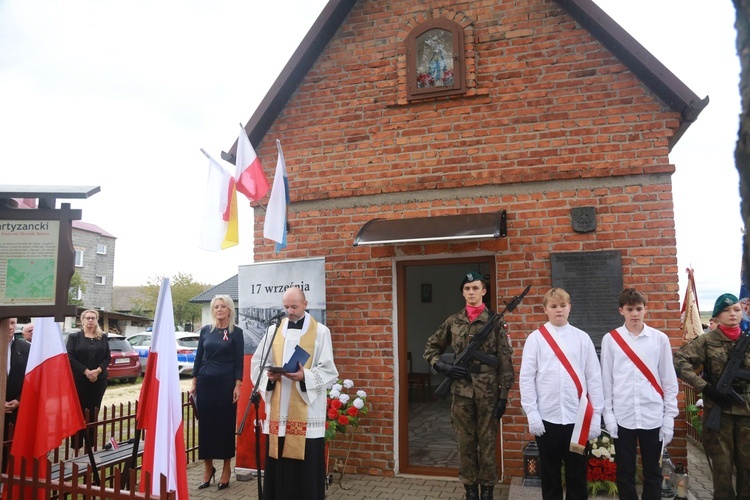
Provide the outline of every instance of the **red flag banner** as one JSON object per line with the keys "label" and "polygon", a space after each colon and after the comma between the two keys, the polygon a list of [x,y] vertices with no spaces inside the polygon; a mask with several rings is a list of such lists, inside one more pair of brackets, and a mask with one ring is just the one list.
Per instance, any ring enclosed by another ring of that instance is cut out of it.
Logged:
{"label": "red flag banner", "polygon": [[140,491],[144,492],[146,488],[146,472],[152,477],[150,494],[160,495],[160,474],[167,478],[167,491],[175,491],[178,500],[188,499],[187,478],[187,466],[183,427],[180,383],[177,361],[174,350],[176,343],[172,300],[169,279],[165,277],[160,288],[155,317],[153,334],[145,377],[141,389],[137,414],[137,427],[146,431],[140,483]]}
{"label": "red flag banner", "polygon": [[[39,459],[39,477],[47,477],[46,456],[48,452],[59,447],[63,439],[84,428],[85,424],[62,334],[58,325],[50,318],[39,318],[34,321],[34,340],[31,346],[10,454],[14,457],[13,474],[31,476],[34,459]],[[3,498],[20,498],[20,493],[18,486],[3,490]],[[46,498],[42,489],[36,496],[40,499]],[[26,460],[26,471],[22,471],[22,458]],[[24,497],[32,498],[29,487]]]}

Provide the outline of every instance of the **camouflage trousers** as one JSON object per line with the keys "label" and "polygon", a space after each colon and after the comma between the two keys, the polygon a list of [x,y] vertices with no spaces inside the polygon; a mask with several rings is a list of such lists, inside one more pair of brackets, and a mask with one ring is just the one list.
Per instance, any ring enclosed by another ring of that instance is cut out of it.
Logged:
{"label": "camouflage trousers", "polygon": [[[750,416],[733,415],[726,413],[722,413],[721,418],[720,432],[714,432],[704,426],[703,429],[702,440],[705,451],[712,464],[714,499],[719,500],[739,499],[743,500],[750,499]],[[736,495],[733,485],[733,476],[736,470]],[[708,416],[708,410],[704,414]]]}
{"label": "camouflage trousers", "polygon": [[495,401],[491,398],[474,399],[454,394],[452,399],[451,416],[451,422],[457,438],[459,461],[459,478],[465,484],[495,485],[497,481],[496,448],[496,442],[498,423],[493,416]]}

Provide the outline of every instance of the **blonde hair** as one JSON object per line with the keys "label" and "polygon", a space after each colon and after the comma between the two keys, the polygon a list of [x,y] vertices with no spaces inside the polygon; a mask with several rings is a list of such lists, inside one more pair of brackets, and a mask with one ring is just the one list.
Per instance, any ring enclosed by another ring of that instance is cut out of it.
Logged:
{"label": "blonde hair", "polygon": [[543,298],[543,306],[546,307],[548,303],[554,300],[558,301],[562,303],[570,303],[570,296],[564,289],[560,288],[552,288],[546,292]]}
{"label": "blonde hair", "polygon": [[229,323],[228,327],[229,333],[232,333],[234,329],[235,312],[235,308],[233,300],[229,295],[217,295],[210,301],[210,308],[212,316],[212,324],[214,328],[218,328],[218,323],[214,315],[214,306],[217,301],[221,300],[224,304],[229,310]]}
{"label": "blonde hair", "polygon": [[102,339],[103,331],[98,323],[100,318],[98,311],[93,309],[89,309],[82,312],[80,316],[81,323],[82,329],[85,333],[85,323],[84,319],[85,315],[89,313],[93,313],[96,318],[95,325],[95,331],[96,339],[98,340]]}

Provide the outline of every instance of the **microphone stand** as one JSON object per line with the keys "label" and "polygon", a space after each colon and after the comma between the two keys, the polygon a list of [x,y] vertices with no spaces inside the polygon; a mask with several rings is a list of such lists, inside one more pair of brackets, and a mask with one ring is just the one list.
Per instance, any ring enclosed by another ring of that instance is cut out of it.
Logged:
{"label": "microphone stand", "polygon": [[267,350],[266,346],[268,338],[267,333],[264,337],[263,347],[259,373],[253,387],[243,418],[237,431],[238,436],[244,430],[245,422],[248,415],[251,403],[254,407],[255,413],[256,460],[258,475],[258,498],[262,500],[261,463],[261,437],[262,431],[259,413],[259,408],[261,397],[258,391],[259,384],[265,370],[267,361],[276,336],[280,328],[281,318],[277,322],[271,339],[270,346]]}

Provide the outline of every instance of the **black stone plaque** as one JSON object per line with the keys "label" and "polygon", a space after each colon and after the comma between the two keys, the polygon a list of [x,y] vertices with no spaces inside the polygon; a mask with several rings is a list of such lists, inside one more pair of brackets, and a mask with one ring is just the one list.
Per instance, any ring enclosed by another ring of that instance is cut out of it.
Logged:
{"label": "black stone plaque", "polygon": [[595,252],[583,252],[551,253],[551,263],[552,285],[566,290],[571,295],[571,312],[569,318],[569,323],[587,332],[591,336],[598,353],[604,335],[613,329],[623,324],[623,319],[619,312],[618,297],[623,288],[621,254],[617,251],[599,251]]}

